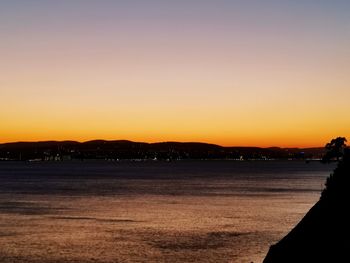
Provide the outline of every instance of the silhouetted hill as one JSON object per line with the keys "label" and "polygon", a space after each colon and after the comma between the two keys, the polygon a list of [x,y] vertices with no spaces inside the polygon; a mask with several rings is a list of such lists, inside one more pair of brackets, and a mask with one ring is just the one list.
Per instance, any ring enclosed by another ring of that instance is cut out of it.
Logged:
{"label": "silhouetted hill", "polygon": [[81,143],[74,141],[54,141],[32,142],[21,142],[0,144],[0,160],[27,160],[31,159],[46,160],[79,159],[172,159],[285,159],[290,158],[295,159],[320,158],[324,152],[324,148],[309,148],[305,149],[291,148],[280,148],[276,147],[272,148],[246,147],[224,147],[213,144],[193,142],[167,142],[153,143],[135,142],[124,140],[107,141],[105,140],[94,140]]}
{"label": "silhouetted hill", "polygon": [[332,175],[327,179],[326,188],[322,193],[320,200],[315,204],[295,228],[279,242],[271,247],[263,263],[282,263],[325,262],[332,263],[345,262],[349,260],[350,238],[350,164],[350,150],[346,148],[343,160],[339,162],[338,166]]}

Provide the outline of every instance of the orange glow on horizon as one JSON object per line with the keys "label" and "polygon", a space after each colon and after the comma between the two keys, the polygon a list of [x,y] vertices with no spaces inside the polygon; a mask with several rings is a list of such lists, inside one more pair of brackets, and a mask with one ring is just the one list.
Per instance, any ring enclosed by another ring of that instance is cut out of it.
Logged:
{"label": "orange glow on horizon", "polygon": [[[114,1],[78,1],[73,3],[69,1],[43,1],[34,8],[28,3],[17,4],[10,2],[0,4],[0,24],[7,25],[0,29],[0,98],[0,142],[21,141],[60,140],[124,139],[149,142],[170,141],[197,141],[229,146],[286,146],[291,147],[322,146],[332,138],[339,136],[350,137],[350,89],[349,16],[340,5],[336,13],[328,13],[329,7],[327,3],[311,4],[285,2],[278,4],[270,2],[224,1],[196,4],[192,1],[154,1],[134,3]],[[324,20],[324,14],[329,15],[329,19]]]}
{"label": "orange glow on horizon", "polygon": [[137,142],[143,142],[150,143],[174,141],[179,142],[197,142],[221,145],[227,147],[273,147],[296,148],[323,147],[330,139],[339,136],[336,134],[319,138],[312,137],[308,138],[302,135],[298,138],[296,137],[291,139],[279,137],[271,138],[244,137],[233,140],[230,138],[215,138],[211,137],[210,139],[203,137],[173,136],[168,137],[164,136],[155,137],[149,136],[150,137],[139,136],[96,136],[82,136],[78,135],[73,136],[54,134],[50,135],[44,134],[38,135],[34,134],[30,136],[25,137],[18,134],[14,136],[2,137],[0,143],[17,142],[21,141],[24,142],[51,141],[69,141],[67,140],[82,142],[93,140],[127,140]]}

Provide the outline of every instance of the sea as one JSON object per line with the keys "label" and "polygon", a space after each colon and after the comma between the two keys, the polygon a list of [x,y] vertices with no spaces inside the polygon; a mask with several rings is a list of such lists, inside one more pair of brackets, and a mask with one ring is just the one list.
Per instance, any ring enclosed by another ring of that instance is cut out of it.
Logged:
{"label": "sea", "polygon": [[327,176],[333,171],[334,165],[330,164],[326,165],[316,161],[244,161],[222,160],[185,160],[168,162],[158,161],[95,161],[29,162],[0,162],[0,263],[24,262],[35,263],[72,262],[78,263],[103,262],[117,263],[136,262],[227,262],[241,263],[262,262],[270,246],[287,234],[300,220],[319,198]]}

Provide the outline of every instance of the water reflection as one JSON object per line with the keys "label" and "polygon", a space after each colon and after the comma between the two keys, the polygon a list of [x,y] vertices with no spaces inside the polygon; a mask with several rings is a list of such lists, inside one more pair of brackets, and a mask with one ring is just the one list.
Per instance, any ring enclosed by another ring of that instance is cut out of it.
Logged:
{"label": "water reflection", "polygon": [[0,262],[7,262],[253,262],[260,262],[266,253],[270,244],[275,242],[284,235],[296,223],[318,198],[325,178],[333,168],[315,163],[307,164],[300,162],[229,162],[219,161],[199,162],[150,163],[106,163],[102,162],[64,163],[0,163]]}

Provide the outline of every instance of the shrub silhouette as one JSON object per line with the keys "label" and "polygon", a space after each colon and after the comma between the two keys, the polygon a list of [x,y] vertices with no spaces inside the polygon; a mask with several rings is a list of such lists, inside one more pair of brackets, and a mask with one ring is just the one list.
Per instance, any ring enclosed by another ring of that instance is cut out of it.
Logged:
{"label": "shrub silhouette", "polygon": [[337,163],[343,155],[344,153],[344,149],[346,148],[346,144],[347,140],[345,137],[338,137],[336,138],[331,140],[331,142],[327,143],[325,146],[326,150],[326,154],[323,156],[322,161],[323,162],[330,162],[335,159],[336,159]]}
{"label": "shrub silhouette", "polygon": [[334,171],[327,179],[325,184],[325,188],[323,191],[321,195],[321,199],[330,198],[338,198],[345,199],[348,197],[344,195],[347,194],[350,183],[350,149],[346,147],[343,151],[342,161],[341,159],[338,163],[338,165]]}

